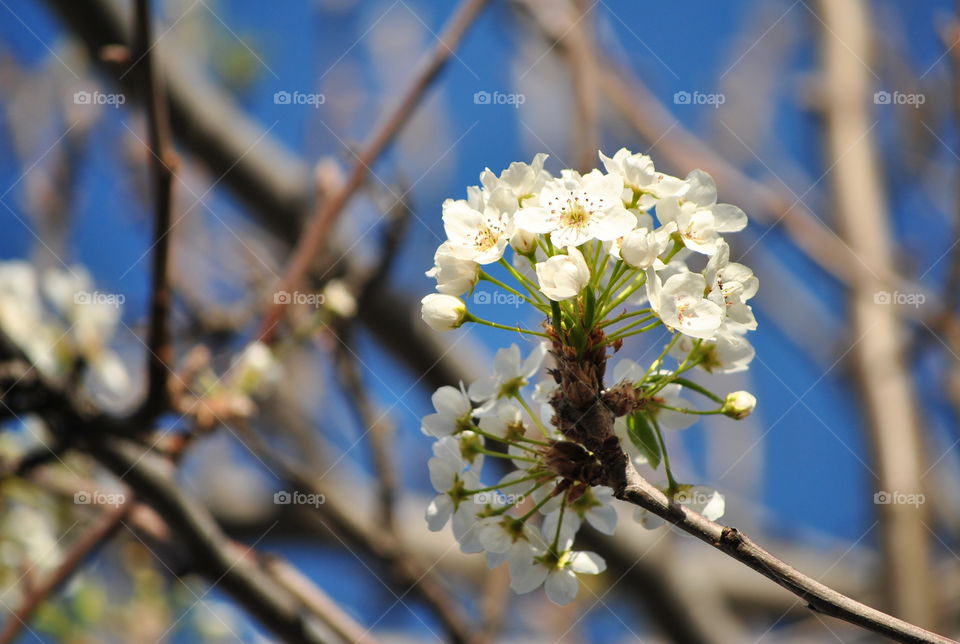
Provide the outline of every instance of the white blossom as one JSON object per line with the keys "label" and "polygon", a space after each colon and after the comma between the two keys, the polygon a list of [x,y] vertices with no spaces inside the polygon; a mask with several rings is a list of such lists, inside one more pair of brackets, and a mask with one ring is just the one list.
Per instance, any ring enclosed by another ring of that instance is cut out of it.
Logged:
{"label": "white blossom", "polygon": [[622,237],[636,226],[637,218],[624,207],[621,197],[623,190],[623,180],[617,175],[605,175],[595,170],[583,176],[573,170],[564,170],[560,178],[550,180],[544,186],[539,196],[539,204],[522,208],[516,212],[516,224],[527,231],[543,234],[549,233],[552,243],[558,247],[578,246],[594,239],[609,241]]}
{"label": "white blossom", "polygon": [[443,386],[437,389],[430,398],[436,411],[422,418],[421,431],[425,434],[440,438],[448,436],[472,427],[472,406],[469,398],[461,383],[460,389],[450,386]]}
{"label": "white blossom", "polygon": [[429,277],[435,278],[437,283],[436,289],[440,294],[455,295],[461,295],[473,289],[479,279],[480,273],[480,263],[467,259],[462,259],[452,252],[450,242],[444,242],[437,250],[434,257],[434,267],[425,274]]}
{"label": "white blossom", "polygon": [[550,299],[556,301],[561,301],[575,297],[580,293],[590,280],[590,271],[582,254],[577,248],[569,247],[566,255],[556,255],[542,262],[536,264],[536,273],[541,291]]}
{"label": "white blossom", "polygon": [[[689,184],[681,179],[655,171],[652,159],[646,155],[633,153],[622,147],[612,158],[605,156],[602,152],[598,153],[608,173],[619,175],[622,179],[626,189],[638,193],[638,207],[643,210],[648,210],[655,205],[657,200],[666,197],[680,196],[689,188]],[[624,196],[624,201],[633,201],[633,194]]]}
{"label": "white blossom", "polygon": [[498,350],[494,359],[494,375],[473,382],[468,389],[469,398],[481,404],[475,411],[475,415],[482,416],[491,413],[495,408],[498,399],[512,396],[528,384],[533,375],[539,371],[547,351],[545,343],[537,343],[527,358],[522,359],[519,347],[515,344]]}
{"label": "white blossom", "polygon": [[[482,205],[465,200],[456,200],[448,199],[443,203],[442,214],[445,230],[448,237],[450,253],[461,259],[474,261],[480,264],[489,264],[497,261],[502,257],[507,244],[512,234],[512,224],[509,216],[505,214],[493,202]],[[502,201],[510,198],[502,194],[490,197]]]}
{"label": "white blossom", "polygon": [[691,337],[705,339],[713,337],[723,321],[724,309],[714,302],[704,297],[706,282],[702,275],[690,272],[673,275],[660,286],[660,279],[652,269],[648,269],[648,291],[652,308],[660,315],[664,325]]}

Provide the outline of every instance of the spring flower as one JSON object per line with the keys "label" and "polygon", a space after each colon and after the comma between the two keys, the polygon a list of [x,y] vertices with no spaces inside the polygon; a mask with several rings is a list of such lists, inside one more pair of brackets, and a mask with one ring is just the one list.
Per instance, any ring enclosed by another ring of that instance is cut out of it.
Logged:
{"label": "spring flower", "polygon": [[759,286],[758,280],[750,269],[742,264],[729,262],[729,245],[721,240],[717,247],[717,251],[710,259],[704,271],[704,275],[708,289],[707,298],[724,308],[728,328],[734,326],[743,330],[755,330],[757,324],[751,308],[746,302],[756,294]]}
{"label": "spring flower", "polygon": [[[691,337],[705,339],[711,338],[723,323],[724,309],[714,302],[704,297],[706,286],[705,277],[696,273],[688,272],[671,276],[661,287],[653,289],[656,299],[651,298],[651,305],[660,315],[665,325]],[[659,283],[659,277],[654,275],[651,280]]]}
{"label": "spring flower", "polygon": [[233,387],[246,395],[277,383],[283,373],[271,349],[264,343],[257,341],[248,345],[233,362],[229,375]]}
{"label": "spring flower", "polygon": [[716,250],[721,238],[720,233],[736,232],[746,227],[747,219],[741,208],[728,204],[718,204],[715,184],[709,174],[698,169],[689,174],[686,180],[690,188],[680,197],[665,198],[657,203],[657,216],[663,224],[672,222],[677,225],[680,236],[687,248],[701,254],[712,255]]}
{"label": "spring flower", "polygon": [[480,263],[467,259],[462,259],[453,253],[449,242],[444,242],[437,250],[434,257],[434,267],[425,274],[437,280],[437,291],[442,294],[453,295],[461,295],[473,289],[479,279],[480,273]]}
{"label": "spring flower", "polygon": [[433,393],[431,400],[436,412],[426,416],[422,420],[421,431],[425,434],[439,438],[446,437],[472,427],[472,405],[461,383],[460,389],[450,386],[442,386]]}
{"label": "spring flower", "polygon": [[[502,257],[507,244],[512,234],[512,224],[509,217],[491,203],[483,206],[464,200],[448,200],[443,203],[443,222],[449,241],[449,252],[460,259],[469,260],[482,264],[487,264],[498,261]],[[498,200],[509,199],[504,195],[497,195]]]}
{"label": "spring flower", "polygon": [[489,194],[507,193],[509,199],[501,199],[494,202],[500,205],[507,203],[511,204],[505,210],[506,214],[512,215],[523,202],[538,195],[543,185],[550,177],[543,167],[548,155],[539,152],[534,157],[531,163],[514,162],[497,177],[488,169],[483,172],[480,178],[484,188]]}
{"label": "spring flower", "polygon": [[465,304],[458,298],[450,295],[440,294],[430,294],[421,299],[422,309],[421,314],[424,321],[433,329],[439,331],[446,331],[458,328],[467,320],[468,312]]}
{"label": "spring flower", "polygon": [[609,173],[618,175],[622,178],[625,188],[633,193],[624,197],[624,201],[632,201],[635,194],[637,201],[637,207],[643,210],[648,210],[655,205],[658,199],[680,195],[689,188],[689,184],[681,179],[655,171],[652,159],[646,155],[632,153],[625,148],[620,148],[612,158],[606,156],[600,151],[599,155],[605,168]]}
{"label": "spring flower", "polygon": [[[449,523],[463,553],[484,553],[488,567],[508,564],[513,591],[525,594],[543,585],[550,600],[565,605],[577,596],[580,575],[601,573],[606,565],[597,555],[572,549],[578,532],[586,524],[605,534],[613,534],[618,520],[613,489],[607,485],[623,473],[609,470],[625,460],[664,471],[668,482],[660,487],[675,502],[716,520],[724,513],[724,496],[709,488],[679,482],[670,464],[664,432],[688,428],[706,413],[742,418],[752,411],[757,401],[747,391],[730,393],[718,408],[710,406],[723,400],[689,373],[695,368],[722,374],[746,369],[755,353],[746,336],[757,324],[749,303],[759,284],[749,267],[731,261],[725,234],[743,229],[747,216],[736,206],[717,203],[716,187],[708,174],[694,169],[683,180],[656,171],[651,157],[620,148],[612,157],[599,154],[604,167],[584,174],[567,169],[554,176],[544,169],[545,155],[536,155],[531,163],[514,163],[498,175],[486,169],[464,199],[444,201],[442,217],[447,238],[437,249],[429,276],[436,279],[436,292],[424,298],[422,315],[431,328],[447,330],[469,321],[529,337],[545,338],[524,358],[517,343],[496,351],[492,375],[473,382],[468,388],[440,387],[432,397],[435,412],[423,417],[422,432],[438,439],[428,466],[436,494],[425,515],[432,531]],[[519,303],[516,319],[488,320],[471,315],[459,296],[472,291],[481,277]],[[619,360],[610,370],[606,363],[631,337],[654,329],[666,330],[670,336],[652,361]],[[492,458],[505,470],[496,486],[480,482],[481,467]],[[524,326],[519,306],[528,306],[538,322]],[[652,526],[658,519],[641,509],[634,517]],[[549,349],[556,365],[538,376]],[[592,414],[599,396],[609,414]],[[500,263],[485,273],[484,264]],[[500,447],[489,451],[487,439]]]}
{"label": "spring flower", "polygon": [[628,233],[637,223],[636,217],[625,208],[622,201],[623,181],[618,175],[603,175],[597,170],[582,176],[573,170],[564,170],[560,179],[553,179],[545,184],[539,196],[539,205],[521,208],[516,214],[516,224],[525,230],[535,233],[550,233],[551,242],[558,247],[578,246],[591,240],[612,241]]}
{"label": "spring flower", "polygon": [[536,264],[536,272],[541,292],[553,301],[561,301],[575,297],[580,293],[590,280],[590,271],[582,254],[579,250],[573,247],[568,247],[566,255],[556,255],[542,262]]}
{"label": "spring flower", "polygon": [[519,594],[524,594],[544,585],[548,598],[557,605],[566,605],[576,597],[579,589],[577,574],[598,574],[606,570],[606,564],[600,556],[590,552],[573,551],[566,548],[560,555],[544,550],[534,550],[530,553],[524,553],[510,559],[511,588]]}
{"label": "spring flower", "polygon": [[653,266],[658,261],[658,257],[670,247],[670,237],[676,230],[676,224],[671,222],[655,231],[642,228],[636,228],[622,238],[617,246],[619,257],[632,267],[643,269]]}
{"label": "spring flower", "polygon": [[494,375],[472,383],[468,389],[469,397],[474,401],[482,404],[473,412],[478,416],[485,416],[494,410],[498,399],[515,396],[539,370],[546,354],[546,347],[544,343],[538,343],[526,359],[521,359],[520,348],[514,343],[509,347],[498,350],[494,359]]}

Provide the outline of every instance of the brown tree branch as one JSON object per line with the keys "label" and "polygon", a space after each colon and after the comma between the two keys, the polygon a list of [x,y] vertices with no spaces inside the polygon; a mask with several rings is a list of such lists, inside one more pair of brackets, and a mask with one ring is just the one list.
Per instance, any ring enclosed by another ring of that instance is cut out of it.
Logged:
{"label": "brown tree branch", "polygon": [[[362,184],[382,153],[406,123],[437,76],[445,67],[466,31],[489,0],[463,0],[441,33],[435,46],[420,66],[397,105],[374,130],[368,142],[357,155],[357,160],[346,182],[329,199],[325,199],[306,225],[299,239],[278,288],[284,291],[294,291],[303,282],[318,256],[322,254],[336,220],[350,199]],[[271,301],[265,312],[259,335],[260,340],[269,342],[276,332],[285,304]]]}
{"label": "brown tree branch", "polygon": [[168,381],[173,354],[170,326],[171,293],[169,269],[171,234],[173,178],[178,162],[172,143],[164,82],[160,80],[154,60],[152,28],[151,4],[150,0],[136,0],[134,18],[136,47],[133,52],[132,66],[141,68],[148,127],[149,162],[155,198],[154,213],[154,241],[152,247],[152,268],[149,323],[147,345],[148,379],[147,392],[142,411],[147,416],[166,409],[169,400]]}
{"label": "brown tree branch", "polygon": [[76,573],[88,556],[110,540],[128,516],[135,504],[132,499],[125,499],[123,503],[102,513],[96,520],[91,528],[72,545],[63,560],[50,575],[28,591],[22,603],[10,614],[0,634],[0,644],[12,644],[27,625],[39,607]]}
{"label": "brown tree branch", "polygon": [[834,590],[800,572],[762,548],[737,529],[716,523],[667,498],[663,493],[644,479],[627,460],[624,484],[615,492],[618,498],[643,508],[755,570],[804,600],[811,610],[846,621],[899,642],[947,644],[956,642],[872,608]]}

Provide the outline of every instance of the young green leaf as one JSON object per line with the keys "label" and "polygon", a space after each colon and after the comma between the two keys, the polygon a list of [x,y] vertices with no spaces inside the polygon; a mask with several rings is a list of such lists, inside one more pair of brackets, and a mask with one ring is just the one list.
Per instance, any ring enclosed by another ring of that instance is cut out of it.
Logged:
{"label": "young green leaf", "polygon": [[629,439],[647,459],[652,468],[657,468],[662,458],[660,447],[654,429],[646,415],[642,412],[635,412],[627,417],[626,421]]}

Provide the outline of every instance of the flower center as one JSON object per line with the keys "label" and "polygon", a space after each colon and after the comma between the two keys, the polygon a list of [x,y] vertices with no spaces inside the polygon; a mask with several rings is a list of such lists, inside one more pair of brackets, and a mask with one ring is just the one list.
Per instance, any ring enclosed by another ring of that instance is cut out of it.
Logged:
{"label": "flower center", "polygon": [[474,246],[481,251],[485,251],[496,246],[504,231],[502,227],[496,224],[491,225],[489,224],[480,227],[475,236],[474,241]]}
{"label": "flower center", "polygon": [[559,214],[559,226],[563,228],[570,228],[581,229],[587,226],[593,214],[604,208],[604,198],[581,193],[580,194],[571,192],[564,202],[558,197],[553,198],[548,205],[552,214]]}

